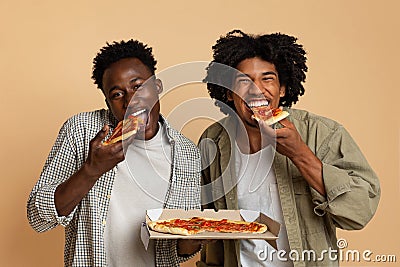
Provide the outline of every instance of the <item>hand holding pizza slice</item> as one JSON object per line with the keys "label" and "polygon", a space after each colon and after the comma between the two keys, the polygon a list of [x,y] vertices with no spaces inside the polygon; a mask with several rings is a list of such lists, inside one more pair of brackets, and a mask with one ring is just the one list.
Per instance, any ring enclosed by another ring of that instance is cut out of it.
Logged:
{"label": "hand holding pizza slice", "polygon": [[142,114],[146,111],[144,109],[130,115],[125,119],[119,122],[114,130],[112,134],[107,140],[103,142],[103,145],[109,145],[117,142],[121,140],[125,140],[137,133],[141,126],[145,124],[144,120],[138,115]]}

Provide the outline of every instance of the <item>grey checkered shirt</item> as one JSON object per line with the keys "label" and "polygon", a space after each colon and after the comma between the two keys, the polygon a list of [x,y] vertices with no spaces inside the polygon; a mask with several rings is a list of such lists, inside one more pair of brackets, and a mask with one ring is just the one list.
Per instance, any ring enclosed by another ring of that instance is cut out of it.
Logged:
{"label": "grey checkered shirt", "polygon": [[[54,201],[54,194],[57,186],[66,180],[80,168],[86,159],[88,154],[90,140],[107,124],[114,128],[117,122],[109,110],[102,109],[91,112],[84,112],[72,117],[64,123],[46,161],[39,179],[29,196],[27,204],[27,213],[30,224],[38,232],[43,232],[60,225],[65,226],[65,243],[64,260],[65,266],[107,266],[103,235],[113,183],[116,175],[116,167],[101,176],[93,187],[69,216],[58,216]],[[166,120],[161,117],[162,122],[166,125],[167,133],[171,146],[172,156],[171,177],[164,204],[164,208],[177,209],[200,209],[200,174],[201,168],[199,151],[192,142],[175,130],[171,128]],[[156,244],[156,266],[179,266],[179,263],[189,258],[177,256],[176,240],[158,240]]]}

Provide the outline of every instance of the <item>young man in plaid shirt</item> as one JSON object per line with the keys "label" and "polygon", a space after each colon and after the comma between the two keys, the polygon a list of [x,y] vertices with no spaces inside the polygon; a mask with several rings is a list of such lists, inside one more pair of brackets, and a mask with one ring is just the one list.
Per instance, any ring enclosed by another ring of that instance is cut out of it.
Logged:
{"label": "young man in plaid shirt", "polygon": [[[155,208],[192,209],[200,209],[200,158],[198,150],[194,144],[170,126],[160,114],[159,95],[162,91],[162,82],[155,77],[156,63],[151,48],[138,41],[131,40],[106,44],[95,57],[92,78],[104,95],[108,108],[79,114],[68,119],[62,127],[45,164],[42,172],[28,199],[27,208],[29,222],[36,231],[43,232],[60,225],[65,227],[65,251],[64,256],[65,266],[178,266],[201,248],[199,242],[163,240],[152,243],[145,250],[140,237],[141,225],[145,218],[145,210]],[[125,141],[105,146],[101,143],[110,136],[117,123],[124,119],[125,114],[132,114],[140,111],[140,118],[145,122],[136,135]]]}

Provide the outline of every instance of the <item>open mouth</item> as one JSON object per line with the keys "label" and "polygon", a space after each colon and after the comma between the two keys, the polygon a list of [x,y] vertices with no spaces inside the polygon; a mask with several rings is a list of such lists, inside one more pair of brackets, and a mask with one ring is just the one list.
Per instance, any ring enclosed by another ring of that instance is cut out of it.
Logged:
{"label": "open mouth", "polygon": [[264,99],[257,99],[255,100],[251,100],[246,103],[246,105],[252,115],[251,116],[252,119],[256,121],[257,121],[261,118],[263,118],[269,116],[268,114],[271,114],[271,109],[269,106],[270,102],[268,100]]}
{"label": "open mouth", "polygon": [[148,113],[147,109],[140,109],[130,114],[133,116],[138,118],[143,123],[139,124],[139,131],[144,130],[149,124],[149,111]]}
{"label": "open mouth", "polygon": [[260,107],[265,107],[265,108],[269,106],[269,104],[270,104],[268,100],[263,99],[261,100],[252,100],[245,102],[246,106],[250,112],[254,114],[254,109],[256,109]]}
{"label": "open mouth", "polygon": [[145,110],[147,109],[142,109],[137,111],[136,111],[130,115],[137,117],[135,116],[137,116],[147,111]]}
{"label": "open mouth", "polygon": [[247,103],[247,104],[250,109],[256,107],[265,106],[265,107],[269,105],[269,102],[270,101],[262,99],[264,100],[252,100]]}

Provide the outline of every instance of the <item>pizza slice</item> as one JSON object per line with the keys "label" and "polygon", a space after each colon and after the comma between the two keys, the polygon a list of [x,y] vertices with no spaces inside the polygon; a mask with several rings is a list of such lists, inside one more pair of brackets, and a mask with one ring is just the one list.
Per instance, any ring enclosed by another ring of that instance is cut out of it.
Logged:
{"label": "pizza slice", "polygon": [[174,234],[181,235],[193,235],[205,232],[233,233],[263,233],[267,231],[268,227],[264,224],[256,222],[237,221],[224,219],[213,219],[198,217],[193,217],[189,219],[174,219],[153,221],[148,223],[149,228],[153,230],[158,232]]}
{"label": "pizza slice", "polygon": [[223,220],[216,222],[215,226],[214,226],[218,232],[234,233],[263,233],[267,231],[268,227],[264,224],[257,222],[235,221],[223,219]]}
{"label": "pizza slice", "polygon": [[201,229],[200,225],[194,222],[189,219],[171,219],[167,220],[161,220],[148,222],[148,225],[151,230],[163,233],[166,233],[180,235],[192,235],[200,233],[206,231],[203,229]]}
{"label": "pizza slice", "polygon": [[270,108],[269,106],[265,106],[261,105],[263,106],[257,106],[251,107],[252,112],[253,110],[253,116],[252,116],[256,121],[262,120],[268,125],[272,125],[289,116],[288,112],[283,110],[280,108]]}
{"label": "pizza slice", "polygon": [[125,140],[135,134],[136,134],[140,127],[140,126],[144,124],[144,122],[142,118],[137,115],[139,115],[146,111],[143,109],[133,114],[128,116],[129,117],[119,122],[114,130],[112,134],[107,140],[103,142],[103,145],[109,145],[117,142],[121,140]]}

